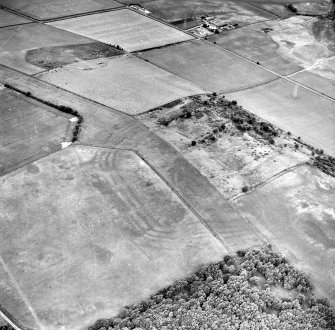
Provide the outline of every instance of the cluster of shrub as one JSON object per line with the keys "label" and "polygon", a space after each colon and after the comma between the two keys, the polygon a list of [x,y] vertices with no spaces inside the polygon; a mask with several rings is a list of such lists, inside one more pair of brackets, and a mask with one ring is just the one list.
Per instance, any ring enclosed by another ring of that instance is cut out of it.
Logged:
{"label": "cluster of shrub", "polygon": [[73,130],[72,138],[72,142],[76,142],[78,140],[80,131],[81,130],[81,126],[83,122],[83,118],[77,111],[72,109],[72,108],[62,105],[55,104],[49,101],[40,98],[31,94],[31,92],[27,91],[23,91],[7,83],[5,83],[5,87],[13,90],[22,94],[26,96],[42,103],[46,105],[54,108],[62,112],[73,115],[73,116],[77,117],[78,121],[77,119],[76,125]]}
{"label": "cluster of shrub", "polygon": [[[89,330],[110,330],[114,329],[123,330],[164,330],[181,329],[185,330],[208,329],[214,330],[225,329],[233,330],[270,329],[279,329],[283,330],[294,329],[335,329],[335,311],[326,299],[318,298],[313,294],[311,285],[307,277],[288,264],[286,259],[276,253],[269,247],[264,247],[247,251],[240,251],[234,256],[225,256],[222,261],[210,264],[201,268],[187,278],[181,280],[153,295],[148,299],[138,304],[125,307],[118,316],[111,319],[97,321]],[[293,293],[284,298],[277,295],[274,286],[281,287],[282,291]]]}
{"label": "cluster of shrub", "polygon": [[335,157],[319,154],[312,160],[312,165],[317,167],[322,171],[327,174],[332,176],[335,177]]}

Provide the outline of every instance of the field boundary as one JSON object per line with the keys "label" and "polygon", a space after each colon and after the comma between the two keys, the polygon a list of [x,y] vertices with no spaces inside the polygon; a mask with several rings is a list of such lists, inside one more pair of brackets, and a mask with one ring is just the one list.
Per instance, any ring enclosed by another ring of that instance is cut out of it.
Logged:
{"label": "field boundary", "polygon": [[264,186],[269,183],[286,174],[300,167],[305,166],[309,166],[313,167],[307,162],[304,162],[291,166],[287,168],[260,182],[255,185],[245,193],[239,193],[233,196],[228,200],[232,202],[233,202],[238,199],[253,192],[259,188]]}

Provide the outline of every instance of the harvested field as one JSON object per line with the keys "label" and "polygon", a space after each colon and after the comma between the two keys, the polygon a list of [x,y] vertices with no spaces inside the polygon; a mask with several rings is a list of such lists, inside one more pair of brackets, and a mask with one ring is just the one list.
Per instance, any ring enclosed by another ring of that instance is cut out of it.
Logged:
{"label": "harvested field", "polygon": [[301,136],[301,139],[314,147],[323,149],[325,153],[335,156],[335,132],[334,128],[335,112],[335,102],[314,93],[299,86],[282,79],[267,84],[242,91],[228,94],[227,97],[235,100],[247,110],[269,121],[284,130],[289,131],[296,136]]}
{"label": "harvested field", "polygon": [[[0,250],[4,262],[26,296],[37,323],[36,329],[69,330],[82,329],[97,319],[115,315],[125,305],[138,302],[160,289],[189,274],[200,264],[219,260],[227,252],[163,181],[133,152],[76,146],[70,147],[21,169],[2,179],[1,184],[0,207],[1,237]],[[34,322],[19,305],[7,305],[3,295],[18,296],[15,289],[1,277],[0,284],[5,290],[0,291],[1,301],[17,319],[27,326]]]}
{"label": "harvested field", "polygon": [[62,68],[39,74],[38,77],[41,79],[109,106],[129,114],[135,114],[143,112],[179,98],[194,94],[204,93],[206,91],[189,82],[133,56],[128,55],[111,58],[111,59],[88,61],[81,63],[76,63]]}
{"label": "harvested field", "polygon": [[0,124],[0,177],[5,174],[28,163],[61,149],[61,143],[65,141],[69,124],[69,120],[72,116],[66,115],[38,102],[6,88],[0,91],[0,99],[1,97],[0,110],[1,115]]}
{"label": "harvested field", "polygon": [[142,4],[143,7],[151,11],[153,16],[168,22],[171,22],[183,19],[199,17],[199,16],[206,15],[218,17],[226,22],[236,23],[243,25],[275,18],[275,16],[261,9],[255,7],[247,3],[230,1],[213,0],[209,2],[205,0],[181,0],[177,1],[171,0],[158,0],[154,1],[150,1]]}
{"label": "harvested field", "polygon": [[27,19],[22,17],[6,11],[2,9],[0,9],[0,27],[2,27],[20,24],[27,23],[31,22],[31,21]]}
{"label": "harvested field", "polygon": [[173,28],[130,10],[124,9],[115,11],[59,21],[48,23],[55,27],[85,36],[108,44],[119,45],[124,49],[128,51],[133,51],[162,46],[192,39],[192,37],[178,30]]}
{"label": "harvested field", "polygon": [[316,287],[317,291],[335,301],[335,279],[334,274],[335,262],[335,216],[334,211],[335,179],[322,173],[315,169],[306,166],[297,169],[280,177],[251,193],[236,200],[236,204],[241,211],[252,220],[255,225],[273,242],[274,247],[285,255],[295,267],[311,276]]}
{"label": "harvested field", "polygon": [[209,90],[226,92],[240,89],[266,82],[275,79],[276,76],[261,68],[231,54],[213,45],[201,40],[194,40],[192,41],[170,46],[138,53],[138,56],[158,66],[183,78],[200,85]]}
{"label": "harvested field", "polygon": [[[232,112],[237,119],[240,107],[230,105],[228,100],[213,97],[201,96],[201,98],[186,98],[170,105],[164,106],[155,111],[138,116],[137,118],[158,135],[176,148],[194,166],[228,199],[241,194],[244,186],[249,191],[286,169],[307,162],[310,158],[310,152],[302,148],[296,150],[293,139],[278,130],[270,139],[265,138],[266,132],[262,130],[262,135],[256,133],[254,129],[258,127],[255,117],[246,118],[241,115],[238,117],[244,120],[244,124],[235,124],[229,117]],[[271,130],[263,125],[266,130]],[[252,122],[250,126],[247,121]],[[269,142],[273,140],[273,145]],[[248,125],[248,129],[244,129]]]}
{"label": "harvested field", "polygon": [[29,50],[26,55],[26,61],[34,65],[47,69],[52,69],[74,63],[89,60],[100,58],[108,58],[113,56],[120,55],[124,53],[123,51],[112,46],[97,42],[93,42],[91,43],[74,45],[70,45],[49,47],[44,47],[36,49]]}
{"label": "harvested field", "polygon": [[9,27],[1,28],[0,39],[0,63],[16,70],[18,70],[28,74],[34,74],[43,71],[44,69],[31,63],[27,62],[26,57],[28,51],[34,49],[35,54],[39,52],[37,49],[49,47],[84,44],[94,42],[93,40],[70,33],[44,24],[33,23],[31,24],[27,24]]}
{"label": "harvested field", "polygon": [[69,1],[65,0],[27,0],[0,0],[0,5],[4,6],[13,10],[39,20],[44,20],[85,13],[93,11],[116,8],[122,6],[115,1],[111,0],[73,0]]}

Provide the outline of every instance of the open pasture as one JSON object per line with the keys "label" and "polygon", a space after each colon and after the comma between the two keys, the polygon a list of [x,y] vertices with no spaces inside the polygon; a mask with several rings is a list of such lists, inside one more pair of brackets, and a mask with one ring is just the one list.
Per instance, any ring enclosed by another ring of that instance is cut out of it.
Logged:
{"label": "open pasture", "polygon": [[237,100],[239,104],[249,111],[272,123],[285,131],[289,131],[296,136],[301,136],[301,139],[314,147],[322,149],[329,155],[335,156],[335,132],[334,128],[335,114],[335,102],[314,93],[284,79],[281,79],[270,83],[242,91],[226,95],[231,99]]}
{"label": "open pasture", "polygon": [[157,0],[143,3],[142,6],[151,11],[153,16],[168,22],[172,22],[184,19],[198,17],[204,15],[214,16],[219,18],[226,22],[237,23],[241,25],[263,21],[267,19],[275,19],[275,16],[263,10],[244,2],[225,1],[217,0],[212,1],[200,0],[193,1],[191,0],[181,0],[177,1],[169,0]]}
{"label": "open pasture", "polygon": [[[77,146],[67,148],[57,153],[33,163],[1,179],[0,210],[0,252],[3,261],[26,297],[26,302],[31,308],[31,316],[38,325],[33,329],[70,330],[83,329],[98,319],[114,316],[123,306],[138,302],[153,293],[190,273],[200,264],[219,260],[227,252],[164,182],[133,152]],[[33,322],[25,317],[26,310],[17,305],[7,305],[7,295],[16,296],[15,288],[6,282],[6,277],[0,276],[0,302],[21,322],[27,326]]]}
{"label": "open pasture", "polygon": [[27,23],[31,22],[30,21],[30,20],[6,11],[2,9],[0,9],[0,27],[2,27],[20,24]]}
{"label": "open pasture", "polygon": [[334,275],[335,261],[335,214],[334,209],[335,187],[335,179],[326,175],[314,168],[304,166],[282,176],[235,201],[238,207],[270,241],[276,249],[285,255],[294,266],[311,276],[312,282],[316,287],[317,292],[335,301],[335,279]]}
{"label": "open pasture", "polygon": [[49,24],[55,27],[81,35],[109,44],[119,45],[127,51],[134,51],[157,47],[192,39],[192,37],[187,34],[128,9],[119,10],[82,17],[53,22]]}
{"label": "open pasture", "polygon": [[18,70],[28,74],[34,74],[44,70],[41,66],[37,66],[32,63],[27,62],[26,56],[28,51],[33,49],[36,54],[38,48],[71,45],[85,44],[95,42],[93,40],[70,33],[47,25],[36,23],[27,24],[1,28],[0,39],[0,63],[16,70]]}
{"label": "open pasture", "polygon": [[62,114],[47,106],[6,88],[0,91],[0,155],[0,176],[1,176],[29,162],[49,154],[60,149],[62,143],[65,139],[69,123],[68,119],[72,116]]}
{"label": "open pasture", "polygon": [[255,85],[275,79],[276,76],[263,69],[229,53],[204,41],[194,40],[192,41],[170,46],[138,53],[138,56],[158,66],[183,78],[198,84],[209,90],[226,92],[240,89]]}
{"label": "open pasture", "polygon": [[274,71],[277,73],[287,75],[295,72],[312,65],[321,58],[328,56],[328,47],[322,42],[314,37],[312,30],[312,23],[315,21],[309,17],[292,17],[285,20],[258,23],[254,25],[216,35],[209,37],[210,40],[227,49],[245,57],[255,62],[260,62],[261,65]]}
{"label": "open pasture", "polygon": [[115,1],[111,0],[70,0],[72,1],[63,0],[0,0],[0,5],[4,6],[20,13],[39,20],[44,20],[63,17],[72,15],[88,13],[94,11],[109,9],[120,7],[121,5]]}
{"label": "open pasture", "polygon": [[38,75],[39,78],[73,92],[129,114],[137,114],[154,108],[182,97],[207,92],[205,90],[192,83],[133,56],[129,55],[127,56],[120,56],[109,59],[88,61],[81,63],[77,63],[61,68],[42,73]]}

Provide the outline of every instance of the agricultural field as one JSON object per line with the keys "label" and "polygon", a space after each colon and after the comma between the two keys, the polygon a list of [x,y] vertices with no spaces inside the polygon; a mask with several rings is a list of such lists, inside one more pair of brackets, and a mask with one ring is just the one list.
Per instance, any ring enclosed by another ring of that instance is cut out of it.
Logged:
{"label": "agricultural field", "polygon": [[49,25],[103,42],[109,44],[118,45],[127,51],[134,51],[157,47],[192,39],[192,37],[180,31],[128,9],[124,9],[115,11],[75,18],[49,23]]}
{"label": "agricultural field", "polygon": [[[39,52],[38,49],[42,48],[42,53],[46,46],[47,47],[66,46],[84,44],[95,42],[91,39],[79,36],[72,33],[39,23],[34,23],[30,24],[27,24],[1,28],[0,39],[0,63],[16,70],[29,74],[34,74],[45,70],[40,64],[32,61],[34,63],[29,63],[26,58],[28,52],[33,49],[35,54]],[[77,59],[73,59],[74,62]]]}
{"label": "agricultural field", "polygon": [[70,127],[69,119],[71,116],[63,114],[47,106],[6,88],[0,89],[0,99],[1,97],[0,110],[1,115],[0,122],[0,176],[1,176],[34,160],[61,149],[61,143],[66,141],[68,131]]}
{"label": "agricultural field", "polygon": [[286,131],[290,131],[293,134],[314,147],[323,149],[325,153],[335,157],[335,135],[334,126],[335,114],[334,110],[335,102],[327,98],[314,93],[306,89],[284,79],[281,79],[267,84],[242,91],[227,94],[228,98],[235,100],[247,110],[261,117]]}
{"label": "agricultural field", "polygon": [[267,22],[263,22],[250,26],[236,30],[228,31],[227,32],[209,37],[210,40],[227,49],[245,57],[255,62],[259,62],[263,66],[283,75],[291,74],[305,68],[312,66],[318,61],[330,56],[333,41],[325,36],[316,35],[315,26],[318,23],[316,18],[298,16],[283,20]]}
{"label": "agricultural field", "polygon": [[28,0],[30,1],[22,0],[0,0],[0,6],[6,7],[35,19],[40,20],[45,20],[79,14],[82,14],[94,11],[110,9],[116,8],[121,6],[118,2],[111,0],[73,0],[69,1],[65,0]]}
{"label": "agricultural field", "polygon": [[109,59],[102,59],[75,63],[64,67],[39,74],[39,78],[68,90],[104,104],[113,108],[129,114],[135,114],[143,112],[188,95],[204,93],[204,89],[188,81],[174,75],[140,59],[131,55],[119,56]]}
{"label": "agricultural field", "polygon": [[0,27],[2,27],[14,25],[27,23],[31,22],[31,21],[25,18],[14,14],[6,11],[2,9],[0,9]]}
{"label": "agricultural field", "polygon": [[247,3],[242,2],[224,1],[217,0],[213,1],[199,0],[194,1],[186,0],[175,1],[169,0],[156,0],[143,3],[142,6],[151,11],[153,16],[168,22],[173,22],[189,18],[194,18],[205,15],[214,16],[232,24],[237,23],[240,25],[244,25],[275,18],[275,16],[261,9],[255,7]]}
{"label": "agricultural field", "polygon": [[312,278],[318,292],[335,302],[335,279],[333,270],[335,266],[335,216],[334,211],[335,179],[324,174],[314,168],[304,166],[285,174],[255,191],[241,197],[235,201],[240,210],[273,242],[274,248],[284,254],[294,266],[303,271]]}
{"label": "agricultural field", "polygon": [[271,178],[288,169],[307,162],[311,153],[305,148],[296,149],[292,138],[278,130],[272,135],[273,143],[269,143],[265,136],[256,133],[252,126],[256,127],[254,123],[255,119],[246,119],[247,113],[240,116],[246,123],[250,121],[253,125],[248,125],[248,130],[233,121],[231,115],[237,116],[239,106],[232,106],[230,101],[220,97],[203,96],[199,97],[184,98],[169,105],[163,106],[152,112],[137,116],[138,119],[159,136],[173,146],[215,186],[225,198],[230,199],[242,193],[243,189],[252,190]]}
{"label": "agricultural field", "polygon": [[2,303],[20,322],[29,327],[35,320],[38,329],[53,329],[78,330],[99,318],[115,316],[120,308],[143,299],[160,289],[189,274],[200,264],[220,260],[227,252],[165,183],[133,152],[104,149],[81,146],[72,146],[20,169],[1,179],[0,212],[1,231],[0,248],[3,263],[10,271],[11,277],[25,294],[26,303],[30,308],[30,320],[23,305],[9,304],[5,296],[17,297],[16,287],[6,281],[6,277],[0,277],[0,298]]}
{"label": "agricultural field", "polygon": [[200,85],[209,90],[220,92],[227,92],[253,86],[276,79],[276,76],[263,69],[221,49],[203,40],[194,40],[158,49],[150,50],[138,53],[139,57],[181,77]]}

